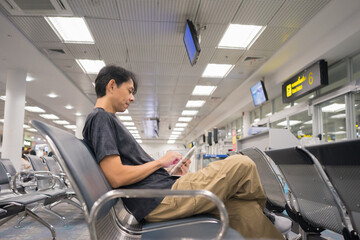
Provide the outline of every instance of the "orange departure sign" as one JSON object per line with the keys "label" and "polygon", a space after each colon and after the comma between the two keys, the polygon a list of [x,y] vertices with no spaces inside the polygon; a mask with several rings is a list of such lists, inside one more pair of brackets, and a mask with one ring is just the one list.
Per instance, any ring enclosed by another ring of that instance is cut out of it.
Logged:
{"label": "orange departure sign", "polygon": [[284,83],[282,86],[282,97],[284,103],[289,103],[299,98],[328,84],[328,76],[327,61],[321,60],[314,64],[295,75]]}

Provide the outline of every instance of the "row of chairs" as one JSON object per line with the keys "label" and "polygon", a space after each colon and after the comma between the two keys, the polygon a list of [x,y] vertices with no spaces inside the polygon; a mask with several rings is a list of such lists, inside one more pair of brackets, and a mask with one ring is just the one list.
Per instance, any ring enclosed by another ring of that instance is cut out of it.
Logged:
{"label": "row of chairs", "polygon": [[0,218],[0,226],[17,215],[22,214],[18,221],[16,227],[20,227],[21,222],[28,216],[32,217],[50,230],[53,240],[57,236],[54,227],[36,214],[39,210],[57,216],[63,223],[65,227],[67,223],[65,217],[52,210],[53,207],[63,202],[71,204],[81,209],[80,205],[73,200],[75,193],[66,185],[65,176],[56,162],[54,158],[47,157],[43,159],[37,156],[27,156],[34,170],[35,171],[25,171],[17,172],[12,163],[9,159],[0,159],[0,207],[1,211]]}
{"label": "row of chairs", "polygon": [[[326,229],[330,230],[343,235],[345,239],[359,239],[358,234],[360,230],[360,163],[358,155],[360,144],[360,140],[350,140],[334,143],[330,143],[305,147],[297,147],[264,151],[265,153],[256,148],[241,149],[240,153],[247,155],[256,163],[263,186],[268,198],[267,208],[275,212],[281,213],[285,210],[289,217],[300,225],[303,240],[318,235]],[[284,194],[284,186],[285,182],[289,189],[288,194]]]}

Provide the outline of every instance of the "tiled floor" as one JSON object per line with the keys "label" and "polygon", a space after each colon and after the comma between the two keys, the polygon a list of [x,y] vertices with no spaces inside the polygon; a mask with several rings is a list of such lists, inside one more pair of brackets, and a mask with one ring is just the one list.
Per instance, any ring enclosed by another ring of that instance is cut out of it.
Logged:
{"label": "tiled floor", "polygon": [[[62,203],[54,207],[53,210],[57,212],[63,216],[67,219],[67,226],[64,226],[60,219],[52,215],[41,210],[37,211],[36,213],[55,228],[57,240],[86,240],[90,239],[89,234],[86,223],[84,219],[84,215],[81,210],[71,205],[66,203]],[[0,227],[0,239],[23,240],[39,240],[52,239],[50,231],[45,227],[33,219],[29,217],[22,222],[20,228],[16,228],[15,226],[17,223],[19,218],[15,217]]]}

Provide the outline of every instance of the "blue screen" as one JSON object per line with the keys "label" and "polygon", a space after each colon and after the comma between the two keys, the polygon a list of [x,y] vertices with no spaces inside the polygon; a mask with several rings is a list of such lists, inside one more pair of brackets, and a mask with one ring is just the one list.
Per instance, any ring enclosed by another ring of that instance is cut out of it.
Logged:
{"label": "blue screen", "polygon": [[255,107],[267,101],[264,89],[263,88],[262,82],[259,82],[252,87],[251,88],[251,92]]}
{"label": "blue screen", "polygon": [[196,52],[196,47],[188,24],[186,24],[186,27],[184,35],[184,41],[188,56],[191,63],[192,65]]}

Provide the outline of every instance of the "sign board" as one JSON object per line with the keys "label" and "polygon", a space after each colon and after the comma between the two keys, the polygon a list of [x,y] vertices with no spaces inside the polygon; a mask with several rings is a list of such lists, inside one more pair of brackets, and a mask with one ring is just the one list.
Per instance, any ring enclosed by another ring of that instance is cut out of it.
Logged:
{"label": "sign board", "polygon": [[328,85],[328,73],[327,62],[323,60],[320,60],[309,67],[298,73],[294,76],[285,82],[282,86],[282,93],[283,103],[289,103],[294,101],[309,93],[318,89],[324,86]]}

